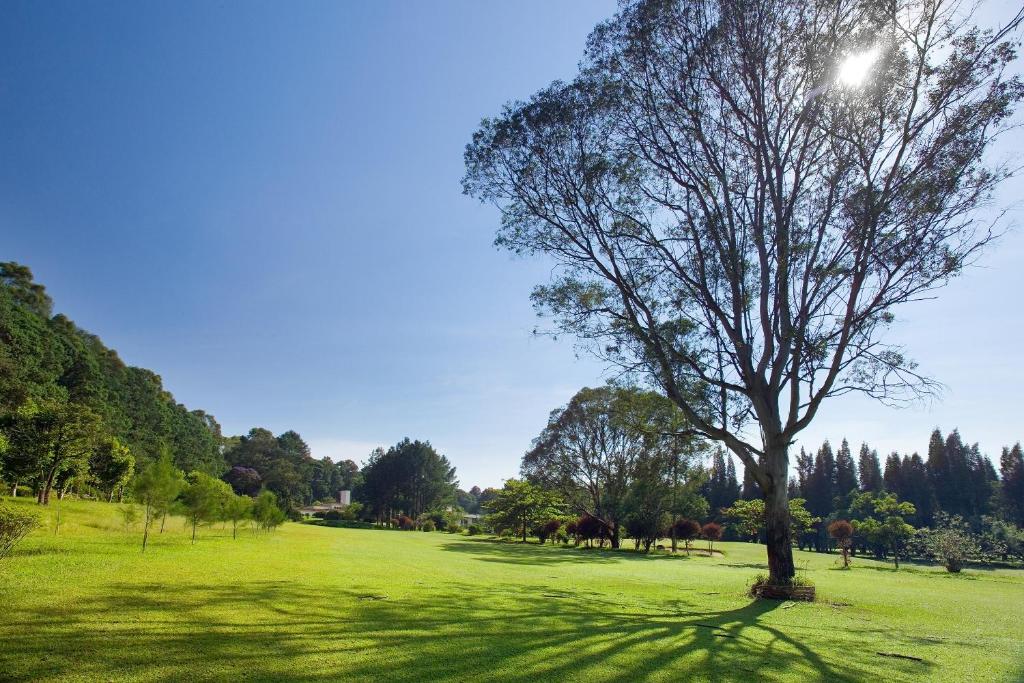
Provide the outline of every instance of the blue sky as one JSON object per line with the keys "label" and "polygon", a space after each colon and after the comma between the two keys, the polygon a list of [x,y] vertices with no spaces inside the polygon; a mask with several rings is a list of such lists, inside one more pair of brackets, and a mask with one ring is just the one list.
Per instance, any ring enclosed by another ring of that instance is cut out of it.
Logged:
{"label": "blue sky", "polygon": [[[514,258],[491,247],[497,212],[461,195],[462,150],[481,117],[575,70],[587,32],[616,6],[612,0],[500,3],[458,2],[149,3],[7,2],[0,37],[0,258],[29,264],[65,313],[118,350],[127,362],[157,370],[178,400],[214,413],[230,434],[257,426],[303,433],[319,457],[363,459],[372,447],[410,437],[430,440],[455,463],[464,486],[495,484],[516,473],[520,456],[552,410],[582,386],[603,382],[601,366],[575,354],[572,341],[531,337],[536,321],[528,300],[529,289],[549,275],[546,263]],[[1023,438],[1020,398],[1024,240],[1018,228],[938,300],[906,309],[896,336],[948,390],[940,402],[896,412],[853,397],[828,405],[804,440],[866,438],[881,451],[923,449],[933,426],[954,427],[994,456],[1001,445]],[[1003,192],[1002,203],[1021,196],[1024,184],[1016,181]]]}

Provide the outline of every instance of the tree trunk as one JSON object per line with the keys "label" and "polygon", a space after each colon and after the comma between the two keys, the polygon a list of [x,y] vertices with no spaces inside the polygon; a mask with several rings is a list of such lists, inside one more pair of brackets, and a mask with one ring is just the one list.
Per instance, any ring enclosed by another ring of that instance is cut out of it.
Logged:
{"label": "tree trunk", "polygon": [[12,486],[12,491],[11,496],[14,498],[18,497],[17,496],[19,484],[18,482],[14,482]]}
{"label": "tree trunk", "polygon": [[146,507],[144,523],[144,535],[142,547],[142,552],[145,552],[148,540],[148,536],[149,528],[151,523],[150,519],[151,515],[151,508],[149,504],[147,504]]}
{"label": "tree trunk", "polygon": [[49,472],[42,488],[39,492],[38,499],[38,503],[44,505],[48,505],[49,501],[50,491],[51,491],[56,474],[57,468],[53,467]]}
{"label": "tree trunk", "polygon": [[197,519],[193,519],[192,524],[192,536],[191,541],[193,545],[195,543],[196,533]]}
{"label": "tree trunk", "polygon": [[762,485],[765,504],[765,528],[769,570],[769,582],[774,585],[786,585],[791,583],[795,575],[795,567],[793,558],[790,517],[788,502],[787,482],[788,456],[786,447],[782,446],[770,451],[764,461],[767,482]]}
{"label": "tree trunk", "polygon": [[611,526],[611,531],[610,540],[611,548],[616,549],[620,548],[620,544],[619,533],[620,531],[618,522],[616,522]]}

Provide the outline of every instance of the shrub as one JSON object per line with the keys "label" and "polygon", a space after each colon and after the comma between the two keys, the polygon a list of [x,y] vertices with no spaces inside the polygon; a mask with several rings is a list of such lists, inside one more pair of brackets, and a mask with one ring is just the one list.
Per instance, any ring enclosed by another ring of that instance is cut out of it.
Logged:
{"label": "shrub", "polygon": [[713,544],[716,540],[720,540],[722,537],[724,529],[721,525],[715,522],[708,522],[701,527],[701,536],[709,541],[709,553],[713,553]]}
{"label": "shrub", "polygon": [[436,526],[433,520],[429,519],[424,521],[421,527],[421,531],[426,532],[432,532],[436,530]]}
{"label": "shrub", "polygon": [[343,519],[343,516],[340,510],[333,509],[323,513],[323,520],[335,521]]}
{"label": "shrub", "polygon": [[504,528],[498,534],[500,538],[505,539],[509,539],[513,537],[513,533],[512,529],[508,528]]}
{"label": "shrub", "polygon": [[481,534],[482,530],[480,526],[476,524],[470,524],[467,529],[468,535],[473,536]]}
{"label": "shrub", "polygon": [[33,530],[40,525],[39,517],[35,513],[18,509],[0,504],[0,559],[9,555],[14,546]]}
{"label": "shrub", "polygon": [[976,537],[971,532],[966,522],[959,516],[948,517],[940,513],[937,520],[938,528],[921,532],[924,537],[924,544],[929,554],[942,562],[949,573],[959,573],[967,561],[977,556],[980,552],[980,546]]}
{"label": "shrub", "polygon": [[583,514],[575,523],[576,535],[591,544],[594,539],[599,537],[603,540],[605,532],[605,525],[598,519],[588,514]]}
{"label": "shrub", "polygon": [[691,519],[683,519],[676,521],[673,527],[677,538],[683,540],[686,551],[689,555],[691,541],[696,538],[701,534],[702,529],[699,523]]}
{"label": "shrub", "polygon": [[537,536],[541,544],[544,544],[548,538],[552,538],[557,533],[561,526],[561,521],[557,519],[552,519],[541,523],[533,530],[535,535]]}
{"label": "shrub", "polygon": [[847,520],[836,520],[828,525],[828,532],[830,536],[836,540],[841,551],[844,565],[844,568],[848,568],[850,563],[849,558],[849,551],[854,530],[852,525]]}
{"label": "shrub", "polygon": [[446,531],[451,534],[458,534],[462,532],[462,527],[458,524],[449,524]]}

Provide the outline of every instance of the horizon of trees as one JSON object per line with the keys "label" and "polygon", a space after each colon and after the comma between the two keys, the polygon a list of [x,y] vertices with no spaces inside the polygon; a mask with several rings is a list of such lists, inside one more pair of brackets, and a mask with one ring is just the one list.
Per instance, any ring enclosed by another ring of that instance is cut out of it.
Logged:
{"label": "horizon of trees", "polygon": [[[349,489],[364,518],[388,525],[399,516],[446,526],[460,513],[485,514],[501,495],[501,487],[459,489],[454,466],[428,442],[405,439],[388,449],[376,448],[363,464],[315,457],[297,431],[275,434],[259,426],[240,436],[224,437],[213,415],[177,404],[151,371],[126,366],[98,339],[52,311],[52,302],[25,266],[0,263],[0,477],[14,493],[28,488],[42,505],[73,488],[110,501],[135,488],[136,479],[160,460],[196,480],[197,472],[227,482],[233,494],[253,499],[268,491],[286,512],[317,501],[334,500],[339,490]],[[732,455],[720,448],[708,454],[707,444],[686,433],[686,421],[676,406],[659,395],[629,387],[583,388],[565,407],[557,408],[521,463],[524,480],[557,493],[567,513],[609,530],[605,537],[616,546],[621,536],[653,539],[663,530],[672,535],[681,520],[692,518],[726,524],[726,538],[736,537],[723,512],[740,501],[763,498],[755,479],[746,473],[739,482]],[[831,548],[828,525],[840,519],[852,519],[870,502],[857,496],[890,494],[914,507],[906,521],[921,528],[955,516],[976,529],[989,517],[1024,526],[1024,458],[1020,444],[1003,447],[998,466],[975,445],[966,445],[956,429],[945,436],[936,428],[924,455],[891,453],[884,460],[866,443],[854,454],[846,438],[835,451],[827,440],[813,455],[801,449],[788,482],[788,497],[804,500],[808,513],[821,522],[799,532],[797,543],[821,550]],[[143,378],[150,392],[140,391],[130,378]]]}

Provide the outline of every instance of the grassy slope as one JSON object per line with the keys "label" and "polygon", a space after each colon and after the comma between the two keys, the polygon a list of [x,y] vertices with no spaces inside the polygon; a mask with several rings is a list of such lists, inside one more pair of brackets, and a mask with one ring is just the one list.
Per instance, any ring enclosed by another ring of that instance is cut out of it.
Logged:
{"label": "grassy slope", "polygon": [[[228,531],[205,529],[194,547],[176,519],[143,557],[138,551],[139,533],[125,533],[113,505],[65,502],[61,532],[38,531],[0,565],[0,679],[131,680],[165,681],[243,678],[250,680],[576,680],[595,681],[680,680],[735,681],[760,680],[1017,680],[1024,676],[1021,616],[1024,611],[1024,575],[1011,571],[968,571],[958,577],[922,567],[894,572],[886,565],[858,559],[854,571],[834,570],[835,557],[799,552],[798,563],[819,588],[818,604],[755,602],[744,596],[745,583],[763,568],[762,546],[723,543],[725,558],[652,556],[506,544],[445,534],[336,529],[290,524],[271,536],[245,533],[233,542]],[[878,656],[878,650],[922,657],[920,662]]]}

